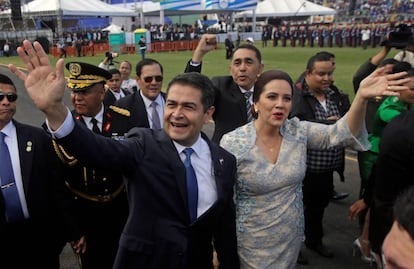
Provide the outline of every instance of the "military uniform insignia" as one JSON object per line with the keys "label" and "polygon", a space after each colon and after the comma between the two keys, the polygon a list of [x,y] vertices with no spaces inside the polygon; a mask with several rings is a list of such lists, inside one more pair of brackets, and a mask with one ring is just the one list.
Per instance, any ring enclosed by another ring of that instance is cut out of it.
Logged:
{"label": "military uniform insignia", "polygon": [[110,108],[110,109],[115,112],[121,115],[128,117],[130,117],[130,111],[126,109],[121,108],[113,105],[112,105],[108,107]]}
{"label": "military uniform insignia", "polygon": [[63,163],[68,165],[71,166],[75,165],[78,161],[77,159],[66,152],[65,149],[54,140],[52,141],[55,152],[59,158]]}

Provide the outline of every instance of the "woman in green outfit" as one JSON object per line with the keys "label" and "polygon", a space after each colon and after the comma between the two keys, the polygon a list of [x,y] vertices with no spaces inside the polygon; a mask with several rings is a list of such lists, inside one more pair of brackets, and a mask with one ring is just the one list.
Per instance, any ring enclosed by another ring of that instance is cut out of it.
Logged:
{"label": "woman in green outfit", "polygon": [[[413,78],[406,85],[410,87],[410,90],[401,92],[399,97],[391,96],[385,99],[379,107],[375,116],[372,127],[372,133],[370,133],[368,138],[371,145],[371,147],[369,151],[362,152],[359,161],[361,180],[360,200],[356,201],[349,209],[349,215],[352,220],[361,212],[369,207],[370,201],[370,195],[365,193],[367,188],[372,187],[367,185],[367,183],[374,165],[378,156],[380,140],[383,130],[388,123],[394,118],[414,105],[414,70],[408,62],[400,62],[395,64],[391,73],[395,73],[403,71],[407,71],[407,77]],[[361,259],[366,262],[376,262],[376,259],[374,255],[370,250],[368,237],[369,233],[369,210],[365,217],[365,219],[360,236],[353,242],[354,248],[354,255],[357,248],[361,253]]]}

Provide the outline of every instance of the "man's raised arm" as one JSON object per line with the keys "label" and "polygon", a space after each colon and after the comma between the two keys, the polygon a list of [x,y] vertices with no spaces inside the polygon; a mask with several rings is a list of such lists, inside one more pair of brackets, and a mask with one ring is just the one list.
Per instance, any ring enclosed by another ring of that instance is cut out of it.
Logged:
{"label": "man's raised arm", "polygon": [[68,110],[63,101],[63,98],[66,85],[66,81],[64,75],[64,63],[63,59],[59,59],[56,64],[56,68],[54,69],[51,64],[47,55],[43,49],[40,43],[35,41],[33,44],[28,40],[24,40],[22,46],[18,47],[17,51],[27,70],[27,73],[19,69],[11,63],[8,68],[18,77],[23,81],[29,95],[35,104],[37,108],[43,112],[47,118],[49,127],[53,130],[57,130],[65,120]]}

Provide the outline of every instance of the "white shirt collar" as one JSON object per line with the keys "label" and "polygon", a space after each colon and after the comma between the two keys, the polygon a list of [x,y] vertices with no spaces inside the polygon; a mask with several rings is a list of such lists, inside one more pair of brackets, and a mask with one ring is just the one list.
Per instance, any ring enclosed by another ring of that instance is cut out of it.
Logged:
{"label": "white shirt collar", "polygon": [[139,93],[141,96],[144,102],[146,108],[149,109],[151,104],[153,103],[151,102],[155,102],[157,103],[159,107],[163,108],[164,105],[162,100],[161,93],[159,94],[155,100],[151,100],[142,94],[142,92],[140,89]]}
{"label": "white shirt collar", "polygon": [[252,87],[248,90],[246,90],[239,86],[240,91],[244,94],[244,93],[248,92],[248,91],[253,93],[254,89],[254,86]]}
{"label": "white shirt collar", "polygon": [[202,151],[202,141],[201,134],[199,134],[199,136],[195,143],[191,146],[187,147],[180,144],[173,140],[173,142],[176,148],[178,153],[181,154],[184,149],[187,148],[192,148],[199,157]]}
{"label": "white shirt collar", "polygon": [[16,128],[11,119],[9,122],[9,123],[0,130],[2,132],[5,134],[6,134],[7,137],[14,138],[16,134]]}
{"label": "white shirt collar", "polygon": [[94,118],[96,119],[98,123],[102,124],[103,123],[103,119],[104,107],[105,106],[101,105],[101,109],[100,110],[95,116],[91,117],[82,115],[83,120],[84,118],[85,123],[90,124],[91,119]]}

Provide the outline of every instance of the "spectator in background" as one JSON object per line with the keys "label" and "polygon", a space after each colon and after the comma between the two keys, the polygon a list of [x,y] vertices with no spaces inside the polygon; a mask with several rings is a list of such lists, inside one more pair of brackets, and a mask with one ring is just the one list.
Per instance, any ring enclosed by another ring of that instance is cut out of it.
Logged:
{"label": "spectator in background", "polygon": [[[340,145],[326,149],[307,149],[307,168],[305,177],[303,183],[303,197],[305,221],[305,246],[315,251],[322,256],[330,258],[333,257],[333,252],[322,243],[323,234],[323,221],[324,211],[327,206],[332,195],[333,187],[333,176],[335,171],[343,171],[344,163],[344,147]],[[317,122],[324,124],[333,124],[343,117],[349,108],[349,101],[348,97],[344,95],[335,87],[331,87],[335,68],[330,55],[325,53],[319,53],[308,59],[305,76],[302,82],[296,84],[297,91],[293,95],[294,100],[292,106],[291,117],[297,117],[301,120]]]}
{"label": "spectator in background", "polygon": [[57,44],[57,48],[59,53],[59,57],[62,58],[62,57],[66,58],[67,56],[66,45],[63,41],[59,41]]}
{"label": "spectator in background", "polygon": [[138,86],[136,80],[137,79],[134,79],[130,78],[132,67],[131,63],[129,61],[125,60],[120,63],[120,65],[119,70],[121,74],[121,78],[122,82],[121,88],[129,92],[130,93],[136,92],[138,88]]}
{"label": "spectator in background", "polygon": [[234,45],[232,41],[231,36],[232,35],[228,34],[225,40],[225,47],[226,55],[226,59],[230,59],[231,58],[233,53]]}
{"label": "spectator in background", "polygon": [[369,27],[367,25],[364,30],[363,28],[361,31],[362,38],[361,36],[362,44],[362,46],[364,50],[367,49],[370,39],[371,35],[371,31]]}
{"label": "spectator in background", "polygon": [[106,81],[105,87],[106,89],[103,101],[103,104],[108,107],[112,105],[118,100],[128,95],[130,93],[129,92],[121,88],[122,81],[120,71],[117,69],[109,69],[108,71],[111,75],[112,77],[107,80]]}
{"label": "spectator in background", "polygon": [[142,35],[140,38],[138,43],[141,56],[142,60],[145,59],[146,45],[144,36]]}
{"label": "spectator in background", "polygon": [[237,33],[236,46],[234,47],[238,48],[240,46],[241,38],[240,34],[238,31]]}
{"label": "spectator in background", "polygon": [[10,45],[8,41],[6,41],[3,47],[3,55],[7,57],[11,56],[10,55]]}
{"label": "spectator in background", "polygon": [[162,91],[163,79],[163,66],[157,61],[151,58],[147,58],[137,63],[136,68],[136,79],[139,90],[115,102],[115,105],[129,111],[130,115],[128,122],[127,129],[130,129],[134,127],[141,127],[158,129],[163,127],[162,115],[164,114],[165,102],[165,95]]}

